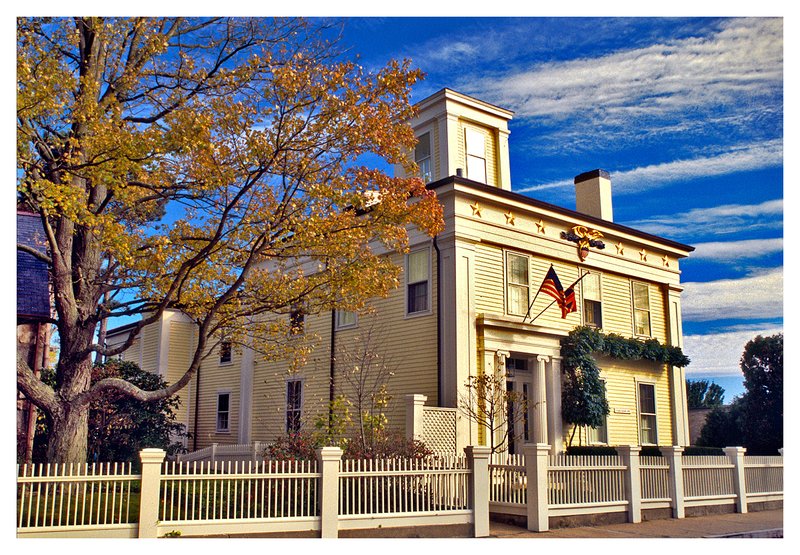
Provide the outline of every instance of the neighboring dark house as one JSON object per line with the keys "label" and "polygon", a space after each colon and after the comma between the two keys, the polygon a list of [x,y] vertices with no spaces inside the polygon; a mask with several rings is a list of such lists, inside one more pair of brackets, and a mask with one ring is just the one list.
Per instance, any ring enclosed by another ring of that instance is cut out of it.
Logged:
{"label": "neighboring dark house", "polygon": [[[51,337],[52,307],[47,264],[29,253],[17,250],[17,349],[36,373],[48,365],[50,335]],[[37,411],[18,391],[17,396],[17,462],[30,462],[31,458]],[[17,209],[17,242],[45,253],[47,249],[40,215]]]}
{"label": "neighboring dark house", "polygon": [[714,409],[710,408],[696,408],[694,409],[689,409],[688,414],[690,441],[690,445],[697,445],[697,441],[699,438],[709,413]]}

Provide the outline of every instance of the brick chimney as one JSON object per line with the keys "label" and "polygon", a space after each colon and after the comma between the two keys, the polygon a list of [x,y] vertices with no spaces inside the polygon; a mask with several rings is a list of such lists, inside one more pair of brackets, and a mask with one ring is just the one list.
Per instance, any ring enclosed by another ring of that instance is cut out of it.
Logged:
{"label": "brick chimney", "polygon": [[606,170],[596,169],[579,175],[574,178],[576,198],[576,211],[611,222],[613,218],[610,175]]}

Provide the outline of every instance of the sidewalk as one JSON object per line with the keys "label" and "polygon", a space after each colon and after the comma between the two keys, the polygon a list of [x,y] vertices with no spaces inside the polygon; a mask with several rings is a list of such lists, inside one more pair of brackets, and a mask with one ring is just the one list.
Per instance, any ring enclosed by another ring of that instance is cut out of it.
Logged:
{"label": "sidewalk", "polygon": [[557,529],[546,532],[530,532],[523,528],[508,524],[491,521],[490,526],[490,536],[498,538],[672,538],[756,537],[783,538],[783,509],[742,514],[736,513],[675,519],[655,520],[634,524],[630,523]]}

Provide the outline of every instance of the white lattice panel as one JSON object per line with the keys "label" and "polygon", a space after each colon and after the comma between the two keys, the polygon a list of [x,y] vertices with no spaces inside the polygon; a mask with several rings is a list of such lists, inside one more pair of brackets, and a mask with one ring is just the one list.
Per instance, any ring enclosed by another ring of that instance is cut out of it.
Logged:
{"label": "white lattice panel", "polygon": [[444,455],[449,455],[456,454],[457,443],[456,440],[456,409],[452,409],[433,407],[425,407],[423,413],[423,441],[435,454]]}

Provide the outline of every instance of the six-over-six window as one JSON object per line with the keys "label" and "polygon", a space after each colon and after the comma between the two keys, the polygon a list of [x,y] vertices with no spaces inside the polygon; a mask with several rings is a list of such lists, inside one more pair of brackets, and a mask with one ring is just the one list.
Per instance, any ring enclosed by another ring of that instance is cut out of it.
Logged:
{"label": "six-over-six window", "polygon": [[406,258],[406,279],[407,315],[422,313],[430,312],[430,249],[426,247],[422,249],[413,251],[408,254]]}
{"label": "six-over-six window", "polygon": [[529,270],[529,260],[527,256],[517,254],[508,252],[506,261],[507,307],[507,313],[513,315],[525,315],[528,309],[530,289]]}

